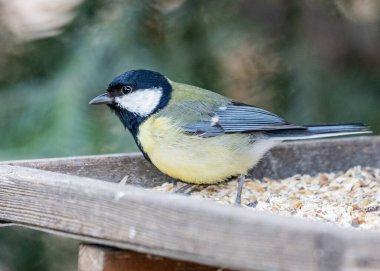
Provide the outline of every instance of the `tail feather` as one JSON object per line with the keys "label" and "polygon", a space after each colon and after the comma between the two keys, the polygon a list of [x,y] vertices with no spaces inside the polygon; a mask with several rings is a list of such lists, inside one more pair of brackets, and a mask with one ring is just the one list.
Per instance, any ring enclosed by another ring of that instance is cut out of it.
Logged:
{"label": "tail feather", "polygon": [[346,124],[332,124],[310,125],[306,125],[304,129],[295,129],[283,130],[271,131],[267,133],[270,138],[274,140],[278,140],[282,141],[289,140],[295,140],[310,139],[330,137],[349,135],[360,134],[364,134],[371,133],[369,127],[363,124],[357,123],[350,123]]}

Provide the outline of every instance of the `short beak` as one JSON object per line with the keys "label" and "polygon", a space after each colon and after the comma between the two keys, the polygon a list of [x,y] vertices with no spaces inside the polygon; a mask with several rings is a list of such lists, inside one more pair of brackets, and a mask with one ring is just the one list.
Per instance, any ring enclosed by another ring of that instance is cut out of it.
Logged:
{"label": "short beak", "polygon": [[114,102],[114,99],[110,97],[108,93],[103,93],[105,94],[102,94],[96,97],[89,102],[89,104],[97,105],[98,104],[110,104]]}

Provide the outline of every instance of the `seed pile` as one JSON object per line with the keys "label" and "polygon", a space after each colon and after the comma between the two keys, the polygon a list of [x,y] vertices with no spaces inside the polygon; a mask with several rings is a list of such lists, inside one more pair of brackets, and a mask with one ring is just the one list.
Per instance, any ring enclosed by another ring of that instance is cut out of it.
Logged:
{"label": "seed pile", "polygon": [[[246,179],[242,195],[242,207],[289,216],[292,216],[333,223],[343,227],[352,227],[364,229],[380,230],[380,169],[364,168],[357,166],[344,172],[332,173],[321,173],[315,176],[303,175],[295,175],[287,179],[277,180],[266,178],[259,180]],[[207,186],[194,186],[190,196],[192,197],[215,201],[222,204],[233,204],[235,200],[237,184],[237,180],[233,180],[227,183]],[[154,188],[156,191],[171,192],[184,185],[180,182],[176,184],[166,183]]]}

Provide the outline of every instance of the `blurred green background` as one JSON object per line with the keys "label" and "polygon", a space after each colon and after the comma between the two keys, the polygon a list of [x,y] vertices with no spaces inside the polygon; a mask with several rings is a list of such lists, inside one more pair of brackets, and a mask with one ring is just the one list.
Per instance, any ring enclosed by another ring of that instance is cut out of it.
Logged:
{"label": "blurred green background", "polygon": [[[375,133],[380,133],[380,0],[326,0],[316,1],[276,0],[272,1],[186,0],[127,1],[117,0],[28,0],[0,1],[0,160],[80,155],[137,151],[136,147],[131,137],[106,107],[92,107],[87,104],[90,99],[103,92],[112,78],[126,70],[140,68],[159,71],[175,81],[183,82],[214,90],[237,100],[253,104],[275,112],[291,122],[302,124],[332,122],[363,122],[371,126]],[[77,242],[18,228],[0,228],[0,271],[29,270],[76,270]]]}

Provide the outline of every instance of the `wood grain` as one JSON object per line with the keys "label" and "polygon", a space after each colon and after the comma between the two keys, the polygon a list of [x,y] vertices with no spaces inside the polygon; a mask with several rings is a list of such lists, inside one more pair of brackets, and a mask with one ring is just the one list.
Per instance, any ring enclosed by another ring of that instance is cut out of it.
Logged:
{"label": "wood grain", "polygon": [[226,269],[214,267],[183,261],[175,260],[158,256],[126,250],[113,249],[111,248],[85,244],[81,244],[79,250],[78,271],[153,271],[151,270],[158,271],[233,271],[230,269]]}
{"label": "wood grain", "polygon": [[10,222],[4,221],[0,221],[0,227],[14,226],[15,224]]}
{"label": "wood grain", "polygon": [[211,202],[193,199],[185,196],[155,192],[133,186],[110,183],[98,180],[15,166],[4,165],[0,167],[0,220],[17,223],[24,226],[67,235],[80,240],[148,253],[215,266],[221,266],[241,270],[380,270],[380,235],[375,232],[366,232],[351,230],[343,230],[330,225],[258,212],[251,209],[245,209],[232,206],[222,206]]}

